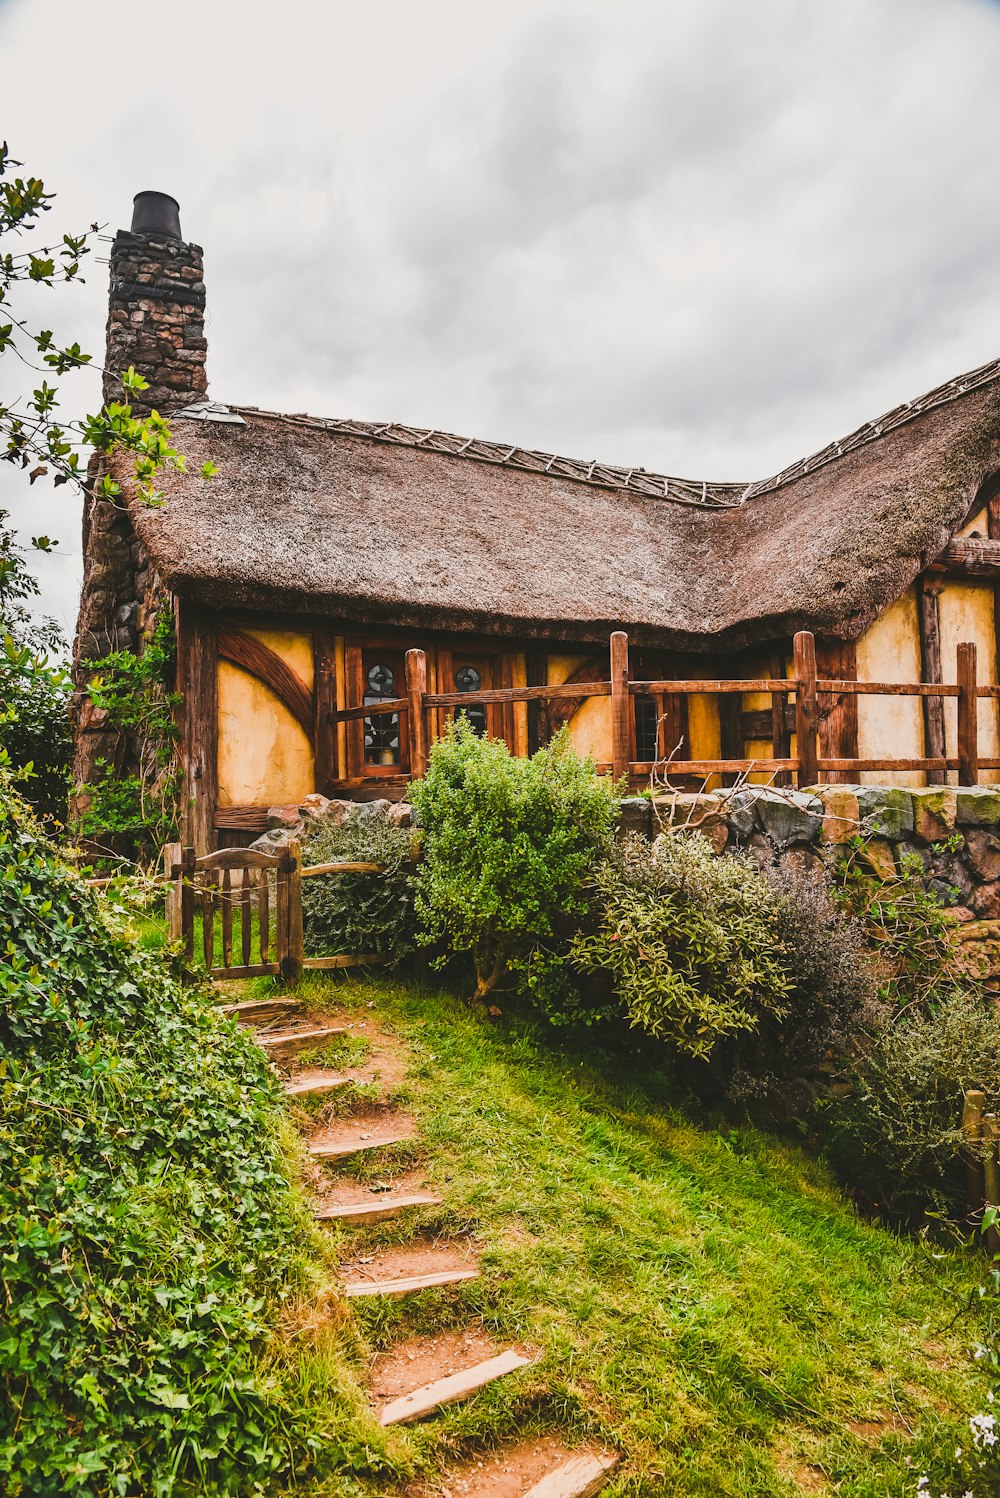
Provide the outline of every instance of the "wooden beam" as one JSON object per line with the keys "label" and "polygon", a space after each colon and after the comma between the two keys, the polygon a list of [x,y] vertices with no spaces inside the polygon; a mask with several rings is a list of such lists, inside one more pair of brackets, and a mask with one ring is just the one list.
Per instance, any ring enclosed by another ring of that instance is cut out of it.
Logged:
{"label": "wooden beam", "polygon": [[[819,756],[826,759],[844,759],[856,757],[858,753],[858,700],[856,695],[845,693],[820,693],[818,698],[819,716]],[[822,677],[850,679],[856,678],[856,648],[853,642],[827,641],[817,645],[817,666]],[[850,771],[833,771],[827,778],[834,783],[850,783]]]}
{"label": "wooden beam", "polygon": [[[721,757],[726,760],[738,760],[743,758],[743,740],[741,719],[743,698],[741,693],[727,692],[719,695],[717,700],[720,726],[720,745]],[[730,786],[735,782],[735,774],[725,774],[721,777],[723,785]]]}
{"label": "wooden beam", "polygon": [[405,674],[408,706],[407,711],[407,729],[409,741],[409,768],[412,779],[421,779],[426,772],[428,760],[428,728],[424,702],[427,689],[427,666],[425,652],[420,649],[409,649],[405,656]]}
{"label": "wooden beam", "polygon": [[817,730],[818,720],[817,675],[815,641],[811,632],[799,631],[793,638],[794,665],[797,753],[799,764],[797,784],[800,789],[816,784],[817,775]]}
{"label": "wooden beam", "polygon": [[958,736],[959,782],[960,786],[973,786],[978,784],[979,767],[978,758],[978,707],[977,678],[977,653],[975,643],[963,642],[957,645],[957,671],[959,691],[958,704]]}
{"label": "wooden beam", "polygon": [[221,625],[218,636],[218,652],[220,657],[238,666],[259,679],[275,694],[296,720],[312,742],[314,735],[314,710],[313,697],[301,680],[277,654],[259,640],[229,625]]}
{"label": "wooden beam", "polygon": [[335,649],[333,637],[326,630],[317,630],[313,636],[314,678],[313,702],[314,706],[312,732],[314,759],[314,785],[321,793],[329,795],[332,783],[337,777],[338,738],[337,727],[332,721],[332,715],[337,709]]}
{"label": "wooden beam", "polygon": [[[527,722],[528,752],[529,756],[548,743],[551,736],[548,706],[544,701],[537,700],[527,703]],[[530,687],[545,686],[548,681],[548,654],[543,650],[533,649],[526,652],[526,685]]]}
{"label": "wooden beam", "polygon": [[612,706],[612,775],[616,782],[628,774],[630,758],[631,726],[631,706],[628,689],[629,680],[628,635],[621,631],[614,631],[610,638],[610,671]]}
{"label": "wooden beam", "polygon": [[[930,683],[943,682],[943,666],[941,644],[939,598],[941,584],[938,578],[925,574],[918,584],[919,627],[922,681]],[[946,753],[944,699],[940,697],[923,697],[922,701],[925,753],[928,757],[943,758]],[[948,774],[942,770],[927,770],[926,774],[927,784],[946,784]]]}
{"label": "wooden beam", "polygon": [[954,538],[939,556],[934,561],[934,565],[949,573],[967,577],[995,580],[1000,579],[1000,539],[965,537]]}
{"label": "wooden beam", "polygon": [[177,649],[177,680],[182,686],[183,701],[180,740],[180,756],[183,781],[181,796],[181,839],[201,856],[214,848],[214,826],[218,793],[217,770],[218,734],[218,627],[215,615],[194,605],[182,603],[179,609]]}

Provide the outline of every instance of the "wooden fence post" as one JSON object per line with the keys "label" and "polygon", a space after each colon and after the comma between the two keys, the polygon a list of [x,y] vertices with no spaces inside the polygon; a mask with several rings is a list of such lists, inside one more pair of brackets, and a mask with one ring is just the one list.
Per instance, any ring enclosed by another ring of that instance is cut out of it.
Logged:
{"label": "wooden fence post", "polygon": [[279,869],[277,880],[276,958],[284,981],[290,984],[297,982],[302,973],[304,957],[304,940],[302,898],[302,862],[301,845],[295,840],[286,846],[284,867]]}
{"label": "wooden fence post", "polygon": [[[982,1136],[986,1147],[984,1163],[985,1191],[985,1206],[1000,1209],[1000,1165],[998,1165],[998,1142],[1000,1142],[1000,1125],[995,1114],[985,1114],[983,1120]],[[1000,1251],[1000,1230],[994,1225],[988,1229],[986,1236],[988,1250],[992,1255]]]}
{"label": "wooden fence post", "polygon": [[612,718],[612,773],[615,781],[628,776],[630,757],[629,691],[628,635],[620,630],[610,635],[610,671]]}
{"label": "wooden fence post", "polygon": [[427,690],[427,669],[425,652],[421,649],[409,649],[405,656],[405,674],[408,703],[407,719],[408,723],[409,762],[411,779],[419,779],[426,773],[428,756],[428,731],[426,714],[423,700]]}
{"label": "wooden fence post", "polygon": [[811,632],[801,631],[795,634],[793,642],[794,676],[796,685],[795,718],[799,765],[797,784],[800,789],[817,783],[818,776],[817,759],[817,734],[819,713],[816,682],[817,674],[815,639]]}
{"label": "wooden fence post", "polygon": [[164,845],[163,851],[163,871],[165,879],[169,881],[166,886],[166,916],[169,937],[172,942],[180,940],[183,934],[180,873],[175,873],[175,869],[179,869],[183,854],[183,847],[178,841]]}
{"label": "wooden fence post", "polygon": [[969,1090],[964,1095],[962,1126],[962,1134],[964,1143],[963,1154],[966,1169],[968,1202],[971,1216],[981,1212],[985,1196],[985,1188],[983,1162],[981,1154],[982,1132],[982,1122],[986,1103],[985,1094],[979,1090]]}
{"label": "wooden fence post", "polygon": [[188,961],[193,960],[194,945],[195,879],[195,867],[196,851],[192,846],[180,849],[180,857],[175,867],[179,867],[178,888],[176,899],[179,910],[180,924],[179,936],[183,942],[184,955]]}
{"label": "wooden fence post", "polygon": [[958,711],[958,734],[959,784],[963,786],[976,786],[979,778],[978,747],[977,653],[975,643],[964,642],[957,645]]}

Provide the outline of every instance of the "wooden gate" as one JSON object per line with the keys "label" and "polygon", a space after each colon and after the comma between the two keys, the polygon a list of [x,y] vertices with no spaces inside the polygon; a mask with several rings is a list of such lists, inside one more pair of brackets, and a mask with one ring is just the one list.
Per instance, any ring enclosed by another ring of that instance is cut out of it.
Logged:
{"label": "wooden gate", "polygon": [[[167,908],[171,939],[181,941],[187,960],[195,960],[196,929],[200,921],[200,953],[206,971],[211,977],[244,978],[273,974],[294,983],[302,971],[304,955],[301,885],[302,867],[300,846],[296,842],[273,854],[235,847],[196,857],[193,849],[172,843],[165,850],[166,868],[172,882]],[[238,930],[238,949],[234,960],[234,928]]]}

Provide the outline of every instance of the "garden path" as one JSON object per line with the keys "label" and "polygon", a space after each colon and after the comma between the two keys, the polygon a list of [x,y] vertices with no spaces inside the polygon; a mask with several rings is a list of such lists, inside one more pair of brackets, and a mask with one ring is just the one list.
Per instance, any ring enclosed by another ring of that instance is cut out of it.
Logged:
{"label": "garden path", "polygon": [[[316,1015],[294,998],[228,1003],[223,1008],[248,1027],[279,1071],[312,1160],[310,1179],[317,1222],[351,1226],[383,1221],[440,1205],[440,1198],[428,1191],[419,1164],[416,1121],[392,1107],[391,1090],[404,1074],[407,1066],[395,1039],[372,1022],[344,1022],[333,1014]],[[382,1426],[429,1418],[448,1405],[471,1398],[484,1387],[533,1363],[531,1348],[497,1347],[477,1325],[462,1332],[450,1331],[409,1339],[374,1359],[369,1386],[375,1414]],[[407,1498],[591,1498],[603,1489],[619,1458],[609,1452],[570,1448],[555,1436],[545,1436],[451,1469],[439,1480],[406,1488]],[[479,1278],[474,1248],[470,1238],[421,1234],[408,1243],[359,1253],[341,1262],[342,1289],[347,1298],[408,1296]],[[374,1183],[342,1172],[341,1166],[371,1159],[382,1169]],[[333,1069],[322,1052],[340,1046],[349,1062],[353,1041],[363,1052],[355,1064]]]}

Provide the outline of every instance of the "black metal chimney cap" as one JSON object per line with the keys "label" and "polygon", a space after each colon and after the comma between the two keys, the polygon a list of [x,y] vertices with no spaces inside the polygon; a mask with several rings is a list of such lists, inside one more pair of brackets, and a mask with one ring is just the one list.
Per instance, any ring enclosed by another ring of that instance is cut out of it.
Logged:
{"label": "black metal chimney cap", "polygon": [[135,194],[131,231],[135,233],[159,234],[182,240],[178,202],[171,195],[155,191],[144,191]]}

